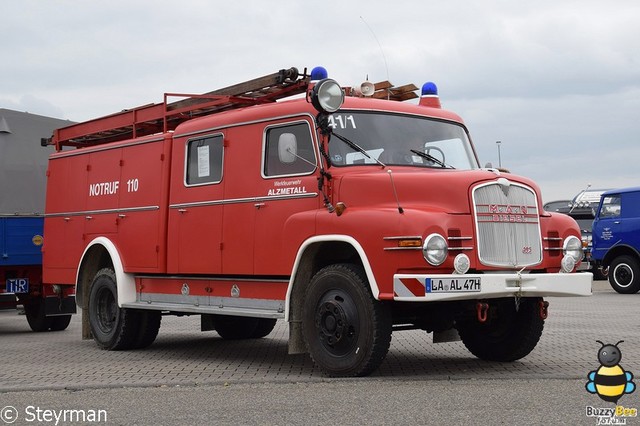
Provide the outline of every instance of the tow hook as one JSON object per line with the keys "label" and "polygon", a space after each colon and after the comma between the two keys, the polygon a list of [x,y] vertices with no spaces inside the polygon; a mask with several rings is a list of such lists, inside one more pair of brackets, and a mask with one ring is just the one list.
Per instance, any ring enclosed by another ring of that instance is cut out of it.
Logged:
{"label": "tow hook", "polygon": [[483,323],[487,322],[489,306],[488,303],[481,302],[477,302],[476,306],[477,318],[478,322]]}
{"label": "tow hook", "polygon": [[546,320],[548,316],[548,310],[549,302],[540,299],[539,304],[539,314],[541,319]]}

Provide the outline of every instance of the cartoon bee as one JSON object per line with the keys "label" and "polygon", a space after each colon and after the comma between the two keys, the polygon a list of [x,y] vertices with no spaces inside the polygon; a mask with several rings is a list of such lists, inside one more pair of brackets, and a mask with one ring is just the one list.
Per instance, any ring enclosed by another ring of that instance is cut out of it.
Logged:
{"label": "cartoon bee", "polygon": [[629,394],[635,392],[636,384],[632,381],[633,374],[624,370],[619,364],[622,358],[622,355],[618,345],[625,341],[620,341],[614,345],[604,343],[597,340],[602,346],[598,352],[598,359],[601,365],[598,370],[592,371],[587,375],[589,380],[585,385],[587,392],[597,394],[604,401],[616,403],[623,394]]}

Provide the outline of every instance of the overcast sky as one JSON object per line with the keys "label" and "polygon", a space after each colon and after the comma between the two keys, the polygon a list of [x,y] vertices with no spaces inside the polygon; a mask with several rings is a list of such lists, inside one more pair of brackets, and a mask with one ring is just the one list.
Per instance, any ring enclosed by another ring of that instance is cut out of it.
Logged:
{"label": "overcast sky", "polygon": [[501,166],[536,180],[542,189],[544,202],[572,197],[590,183],[594,189],[640,185],[640,0],[547,0],[527,1],[499,0],[397,1],[243,1],[224,2],[200,0],[164,1],[68,1],[2,0],[0,4],[0,107],[76,121],[82,121],[148,103],[162,101],[164,92],[201,93],[294,66],[300,69],[323,65],[340,84],[352,86],[366,80],[379,81],[388,79],[396,85],[434,81],[438,86],[443,107],[461,114],[469,128],[482,164],[498,165],[497,140],[501,140]]}

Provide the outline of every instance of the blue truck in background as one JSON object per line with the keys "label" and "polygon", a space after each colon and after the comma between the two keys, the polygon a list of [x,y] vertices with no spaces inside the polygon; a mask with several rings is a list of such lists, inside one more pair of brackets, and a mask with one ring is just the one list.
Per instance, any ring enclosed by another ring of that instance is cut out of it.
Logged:
{"label": "blue truck in background", "polygon": [[613,289],[619,293],[626,294],[632,294],[640,291],[640,186],[620,189],[610,190],[603,193],[594,219],[592,231],[592,256],[597,266],[607,271],[609,281]]}
{"label": "blue truck in background", "polygon": [[41,134],[51,134],[56,128],[68,125],[68,121],[0,108],[0,309],[19,309],[25,316],[32,331],[57,331],[67,329],[72,314],[76,312],[75,297],[59,286],[42,283],[42,255],[45,193],[47,164],[50,151],[40,145]]}

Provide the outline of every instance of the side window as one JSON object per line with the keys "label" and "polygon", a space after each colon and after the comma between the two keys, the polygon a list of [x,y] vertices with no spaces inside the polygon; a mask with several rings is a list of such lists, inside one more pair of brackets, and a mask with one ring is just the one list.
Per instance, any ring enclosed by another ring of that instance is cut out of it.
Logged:
{"label": "side window", "polygon": [[311,131],[307,123],[298,123],[298,124],[267,128],[265,139],[265,145],[263,163],[263,175],[266,177],[309,174],[315,170],[317,162],[311,136]]}
{"label": "side window", "polygon": [[612,218],[619,217],[621,212],[621,199],[619,195],[613,195],[604,197],[600,213],[600,218]]}
{"label": "side window", "polygon": [[222,178],[223,154],[223,135],[214,135],[188,141],[187,147],[186,170],[186,185],[197,185],[215,183],[219,183]]}

